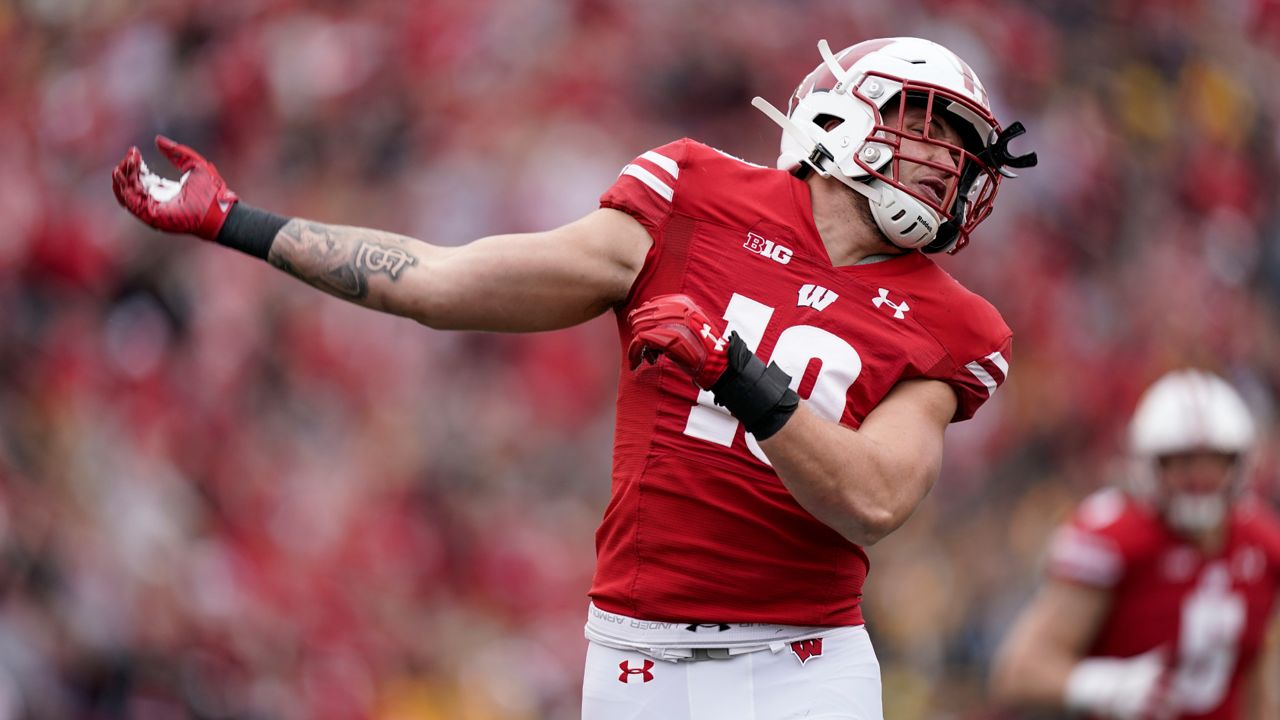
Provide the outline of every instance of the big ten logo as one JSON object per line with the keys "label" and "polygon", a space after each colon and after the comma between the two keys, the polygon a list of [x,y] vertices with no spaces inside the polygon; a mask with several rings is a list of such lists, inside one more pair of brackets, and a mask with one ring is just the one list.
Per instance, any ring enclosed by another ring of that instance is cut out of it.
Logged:
{"label": "big ten logo", "polygon": [[747,237],[743,247],[755,253],[769,258],[781,264],[789,264],[794,252],[789,248],[776,243],[752,232],[748,232]]}

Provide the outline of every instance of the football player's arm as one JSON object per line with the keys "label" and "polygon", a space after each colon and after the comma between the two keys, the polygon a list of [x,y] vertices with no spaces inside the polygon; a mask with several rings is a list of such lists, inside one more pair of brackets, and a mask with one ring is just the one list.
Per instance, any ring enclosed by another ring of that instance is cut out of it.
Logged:
{"label": "football player's arm", "polygon": [[786,487],[803,508],[850,540],[864,546],[873,544],[903,524],[931,488],[940,471],[945,428],[956,411],[957,401],[954,391],[942,381],[924,379],[899,382],[865,419],[858,431],[818,416],[802,403],[782,428],[759,444]]}
{"label": "football player's arm", "polygon": [[1068,680],[1097,632],[1110,605],[1111,590],[1076,584],[1050,578],[1041,588],[1016,621],[996,653],[991,674],[991,689],[994,699],[1003,704],[1024,706],[1063,707]]}
{"label": "football player's arm", "polygon": [[1280,610],[1272,614],[1261,654],[1249,674],[1246,692],[1246,719],[1251,720],[1270,720],[1280,717]]}
{"label": "football player's arm", "polygon": [[408,317],[435,328],[504,331],[535,331],[566,327],[593,318],[625,298],[646,257],[652,241],[646,229],[632,217],[617,210],[599,209],[568,225],[546,232],[490,236],[459,247],[440,247],[389,232],[291,219],[277,233],[267,259],[272,265],[330,294],[368,307]]}
{"label": "football player's arm", "polygon": [[776,473],[801,506],[851,541],[870,546],[903,523],[934,484],[941,465],[944,431],[959,406],[955,391],[940,379],[916,379],[899,382],[866,417],[857,431],[817,415],[790,387],[793,379],[775,364],[766,365],[736,332],[727,332],[723,323],[709,315],[688,296],[675,294],[654,297],[628,313],[631,338],[626,354],[633,369],[664,356],[690,373],[695,385],[705,389],[756,438]]}
{"label": "football player's arm", "polygon": [[549,330],[579,323],[597,315],[625,298],[652,244],[647,230],[635,219],[617,210],[600,209],[573,223],[546,232],[486,237],[461,247],[441,247],[390,232],[280,217],[242,204],[211,163],[190,148],[158,136],[157,148],[183,173],[178,180],[165,179],[148,170],[137,147],[131,148],[113,173],[113,189],[120,204],[145,223],[165,232],[191,234],[242,250],[332,295],[374,309],[401,315],[438,328],[513,331]]}

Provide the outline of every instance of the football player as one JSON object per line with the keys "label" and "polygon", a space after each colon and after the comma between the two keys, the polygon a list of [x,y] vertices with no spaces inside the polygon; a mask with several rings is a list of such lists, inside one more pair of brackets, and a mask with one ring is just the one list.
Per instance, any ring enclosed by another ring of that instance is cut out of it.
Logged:
{"label": "football player", "polygon": [[1145,392],[1132,419],[1129,437],[1132,465],[1121,487],[1103,490],[1089,497],[1054,537],[1049,550],[1047,581],[1011,630],[998,654],[991,680],[996,698],[1010,705],[1057,706],[1098,718],[1239,719],[1280,718],[1276,598],[1280,577],[1280,522],[1265,506],[1242,495],[1256,427],[1244,402],[1225,380],[1203,371],[1183,370],[1165,375]]}
{"label": "football player", "polygon": [[1008,148],[1022,127],[997,123],[981,81],[959,57],[928,40],[893,38],[863,42],[835,54],[821,42],[822,63],[799,85],[785,114],[758,97],[754,103],[783,128],[778,168],[762,168],[686,138],[645,152],[624,167],[593,213],[550,231],[482,238],[462,247],[442,247],[386,232],[278,216],[240,202],[208,160],[167,138],[157,138],[159,149],[183,174],[174,181],[153,174],[133,147],[113,173],[115,194],[125,208],[156,229],[191,234],[239,249],[340,298],[441,329],[536,331],[567,327],[607,312],[615,313],[624,358],[618,395],[611,499],[597,534],[597,569],[589,595],[583,718],[878,718],[882,716],[879,670],[858,605],[869,562],[863,549],[903,524],[937,478],[946,424],[970,418],[1000,385],[1009,371],[1011,333],[995,309],[938,268],[932,255],[960,250],[992,208],[1001,180],[1035,161]]}

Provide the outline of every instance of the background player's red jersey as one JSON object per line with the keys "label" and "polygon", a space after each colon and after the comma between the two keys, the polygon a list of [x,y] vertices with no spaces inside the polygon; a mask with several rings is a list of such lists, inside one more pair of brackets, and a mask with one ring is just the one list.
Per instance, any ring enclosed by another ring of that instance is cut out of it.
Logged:
{"label": "background player's red jersey", "polygon": [[1165,648],[1179,720],[1224,720],[1240,716],[1243,683],[1261,648],[1280,582],[1280,519],[1257,503],[1239,503],[1228,520],[1226,545],[1217,553],[1207,554],[1169,530],[1157,515],[1116,489],[1096,493],[1083,503],[1073,519],[1057,533],[1051,547],[1049,573],[1056,578],[1112,590],[1111,607],[1087,655],[1094,656],[1131,657],[1159,647]]}
{"label": "background player's red jersey", "polygon": [[[815,413],[856,428],[898,381],[932,377],[952,385],[960,402],[954,420],[968,419],[1003,381],[1009,368],[1011,333],[996,311],[917,251],[872,264],[833,267],[814,223],[807,184],[790,174],[749,164],[689,140],[680,140],[637,157],[601,199],[601,205],[630,213],[648,229],[655,243],[618,319],[623,349],[630,340],[625,313],[653,296],[684,292],[708,312],[720,314],[763,360],[775,362],[793,377],[793,385]],[[772,471],[755,441],[686,374],[663,361],[634,373],[624,370],[619,388],[612,498],[597,534],[598,567],[590,596],[599,608],[640,618],[716,622],[767,622],[798,625],[845,625],[862,623],[858,597],[869,566],[865,552],[801,508]]]}

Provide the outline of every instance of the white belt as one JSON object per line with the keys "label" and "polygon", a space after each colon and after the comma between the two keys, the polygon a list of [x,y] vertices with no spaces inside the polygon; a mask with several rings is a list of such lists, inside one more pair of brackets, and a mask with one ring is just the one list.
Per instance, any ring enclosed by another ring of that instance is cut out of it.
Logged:
{"label": "white belt", "polygon": [[723,658],[767,649],[773,652],[779,652],[793,642],[819,637],[830,632],[832,627],[782,625],[763,623],[691,623],[648,621],[602,610],[591,603],[584,632],[587,639],[609,647],[637,650],[660,660],[691,660]]}

